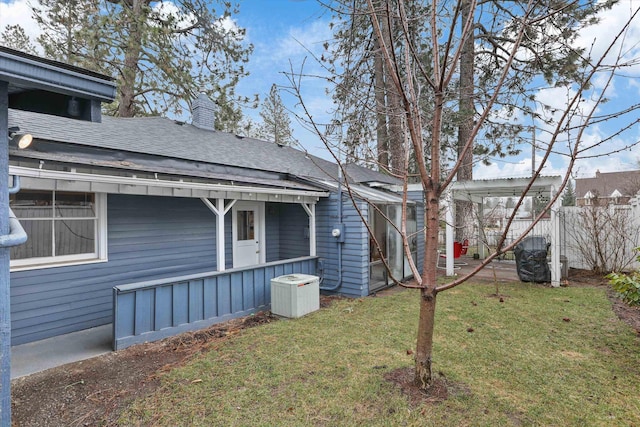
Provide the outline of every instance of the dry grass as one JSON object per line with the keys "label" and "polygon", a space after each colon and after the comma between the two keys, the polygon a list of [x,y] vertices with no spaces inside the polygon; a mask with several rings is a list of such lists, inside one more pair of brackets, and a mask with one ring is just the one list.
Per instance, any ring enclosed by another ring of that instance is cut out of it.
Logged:
{"label": "dry grass", "polygon": [[418,301],[415,291],[403,291],[384,297],[337,301],[331,306],[298,320],[284,320],[246,330],[212,347],[187,366],[169,372],[155,395],[135,403],[121,418],[121,425],[318,426],[354,425],[373,426],[437,426],[560,425],[565,426],[606,425],[640,425],[640,370],[640,344],[633,330],[616,318],[602,288],[572,288],[550,289],[532,284],[501,285],[502,300],[488,296],[495,291],[492,285],[464,285],[439,296],[437,317],[434,365],[454,391],[443,401],[412,402],[396,384],[385,379],[390,373],[413,365],[411,351],[415,344]]}

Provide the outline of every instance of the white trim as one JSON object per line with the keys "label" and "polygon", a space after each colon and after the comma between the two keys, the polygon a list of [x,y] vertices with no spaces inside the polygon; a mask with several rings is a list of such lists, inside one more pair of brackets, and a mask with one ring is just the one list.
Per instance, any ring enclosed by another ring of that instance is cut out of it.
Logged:
{"label": "white trim", "polygon": [[[148,189],[153,188],[164,188],[169,190],[186,192],[190,194],[180,194],[180,196],[201,198],[203,193],[196,196],[194,192],[203,191],[210,191],[209,198],[220,198],[231,199],[236,198],[225,193],[242,194],[244,198],[270,195],[281,196],[299,196],[317,200],[318,197],[327,197],[329,192],[279,188],[259,187],[237,185],[160,180],[132,177],[117,176],[37,169],[18,166],[10,166],[9,174],[23,177],[65,181],[69,184],[75,181],[96,184],[118,185],[119,192],[135,194],[152,194]],[[283,200],[283,202],[293,202],[294,200]],[[97,192],[92,189],[88,192]]]}
{"label": "white trim", "polygon": [[[107,195],[104,193],[93,193],[95,196],[95,217],[85,219],[95,220],[96,226],[95,234],[96,240],[94,248],[94,253],[79,254],[58,256],[38,257],[19,259],[10,261],[10,271],[20,271],[86,264],[108,262],[108,246]],[[56,220],[52,217],[50,218],[39,218],[42,220]],[[55,190],[41,190],[44,191],[51,191],[55,194]],[[81,217],[77,217],[73,220],[84,219]]]}
{"label": "white trim", "polygon": [[[55,262],[49,263],[45,263],[26,265],[11,265],[10,272],[14,272],[44,269],[73,266],[92,264],[104,263],[108,262],[108,259],[101,259],[93,257],[94,258],[84,259],[78,258],[75,260],[64,261],[62,260],[58,260]],[[32,257],[32,260],[37,259]],[[46,259],[44,258],[37,258],[38,259]]]}
{"label": "white trim", "polygon": [[310,204],[300,203],[306,212],[309,217],[309,242],[310,246],[309,251],[310,251],[309,256],[316,256],[316,225],[315,208],[315,204]]}
{"label": "white trim", "polygon": [[266,235],[265,204],[264,202],[244,201],[238,201],[232,205],[232,241],[233,267],[236,268],[237,256],[237,249],[236,245],[237,241],[237,210],[251,210],[255,209],[257,218],[254,218],[254,232],[256,227],[258,228],[257,232],[257,236],[254,233],[254,239],[257,237],[258,249],[258,264],[262,264],[266,262],[266,247],[265,243]]}

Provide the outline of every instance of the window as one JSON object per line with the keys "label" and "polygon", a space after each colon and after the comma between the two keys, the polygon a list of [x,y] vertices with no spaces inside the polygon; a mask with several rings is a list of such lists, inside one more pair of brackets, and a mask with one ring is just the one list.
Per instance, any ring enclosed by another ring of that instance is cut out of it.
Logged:
{"label": "window", "polygon": [[237,210],[237,240],[242,241],[251,240],[255,240],[254,235],[254,210]]}
{"label": "window", "polygon": [[27,243],[11,248],[11,267],[27,267],[48,266],[52,264],[102,260],[106,258],[106,195],[102,194],[55,191],[23,190],[11,196],[9,205],[28,235]]}

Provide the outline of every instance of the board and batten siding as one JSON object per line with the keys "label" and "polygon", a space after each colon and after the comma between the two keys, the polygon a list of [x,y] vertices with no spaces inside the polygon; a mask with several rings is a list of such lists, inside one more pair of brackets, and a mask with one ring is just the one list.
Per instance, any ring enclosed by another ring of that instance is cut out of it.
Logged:
{"label": "board and batten siding", "polygon": [[[323,279],[321,287],[334,287],[338,282],[338,245],[342,245],[342,283],[340,287],[330,293],[337,293],[352,297],[360,297],[368,295],[369,283],[369,242],[367,230],[356,210],[353,203],[347,196],[343,194],[343,215],[342,222],[345,227],[345,243],[340,243],[332,236],[331,232],[335,224],[339,223],[337,204],[338,196],[333,191],[328,199],[321,199],[316,206],[317,255],[321,258]],[[356,200],[355,202],[366,219],[368,213],[368,205],[365,201]]]}
{"label": "board and batten siding", "polygon": [[199,199],[120,195],[108,195],[108,262],[17,271],[11,273],[12,346],[110,323],[112,319],[112,287],[129,283],[216,270],[216,225],[215,216]]}

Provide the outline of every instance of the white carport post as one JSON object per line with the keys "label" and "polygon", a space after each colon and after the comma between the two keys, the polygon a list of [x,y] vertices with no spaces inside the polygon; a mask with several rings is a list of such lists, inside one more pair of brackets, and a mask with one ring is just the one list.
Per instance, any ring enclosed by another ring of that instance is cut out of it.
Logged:
{"label": "white carport post", "polygon": [[311,204],[301,203],[302,206],[308,215],[309,217],[309,241],[310,246],[309,251],[310,256],[316,256],[316,225],[315,204]]}
{"label": "white carport post", "polygon": [[[560,226],[559,221],[560,197],[553,204],[551,208],[550,215],[551,228],[550,232],[551,246],[551,283],[552,287],[559,287],[560,285],[561,274],[560,253],[561,248],[560,241]],[[554,185],[552,185],[550,191],[550,197],[551,199],[555,196],[556,189]]]}
{"label": "white carport post", "polygon": [[454,276],[454,216],[453,212],[454,206],[453,198],[450,190],[447,194],[445,204],[446,208],[445,212],[446,234],[446,246],[445,250],[446,258],[446,276]]}
{"label": "white carport post", "polygon": [[200,198],[203,202],[216,216],[216,241],[217,267],[218,271],[225,271],[226,267],[225,250],[225,223],[224,218],[226,214],[233,206],[237,200],[231,200],[227,206],[225,206],[223,198],[216,198],[216,206],[208,198]]}

